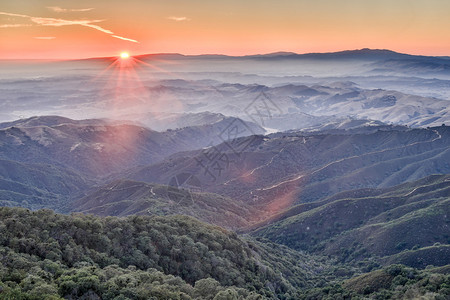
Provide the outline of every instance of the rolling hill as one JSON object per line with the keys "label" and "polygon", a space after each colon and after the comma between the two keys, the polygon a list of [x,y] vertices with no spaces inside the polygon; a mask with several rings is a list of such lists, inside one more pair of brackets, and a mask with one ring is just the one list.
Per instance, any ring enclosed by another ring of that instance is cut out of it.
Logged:
{"label": "rolling hill", "polygon": [[218,225],[225,228],[235,229],[244,227],[248,225],[247,216],[250,215],[251,207],[237,200],[215,194],[190,191],[181,187],[160,185],[128,180],[117,180],[103,186],[94,188],[82,198],[71,202],[66,209],[66,211],[87,213],[102,216],[154,215],[187,215],[192,216],[206,223]]}
{"label": "rolling hill", "polygon": [[118,176],[140,181],[167,184],[172,177],[180,173],[190,173],[200,181],[204,191],[225,195],[246,202],[259,210],[259,221],[299,203],[316,201],[343,191],[361,188],[387,187],[422,178],[434,174],[445,174],[450,172],[450,144],[450,127],[443,126],[428,129],[388,130],[370,130],[366,133],[345,134],[339,133],[312,133],[305,134],[301,132],[279,133],[266,136],[255,136],[237,139],[235,143],[225,143],[217,146],[189,152],[178,153],[157,164],[131,169]]}
{"label": "rolling hill", "polygon": [[19,206],[31,209],[52,208],[58,211],[63,210],[68,201],[76,197],[81,197],[84,193],[94,182],[77,173],[58,166],[46,164],[36,164],[24,163],[0,159],[0,202],[1,206]]}
{"label": "rolling hill", "polygon": [[276,216],[262,224],[254,225],[253,235],[284,244],[290,247],[328,255],[338,256],[342,261],[352,261],[378,257],[385,264],[401,263],[417,267],[425,267],[429,264],[438,266],[450,264],[449,214],[450,204],[450,175],[435,175],[410,183],[384,189],[367,189],[343,192],[319,202],[298,205]]}
{"label": "rolling hill", "polygon": [[222,142],[228,139],[227,128],[237,129],[236,137],[265,132],[259,126],[245,122],[235,118],[225,118],[213,124],[189,127],[163,132],[158,132],[142,127],[122,122],[99,120],[90,120],[76,121],[65,118],[48,116],[50,117],[38,117],[0,125],[0,158],[28,163],[45,163],[71,169],[90,177],[101,177],[138,165],[153,163],[163,159],[169,155],[181,151],[192,150]]}

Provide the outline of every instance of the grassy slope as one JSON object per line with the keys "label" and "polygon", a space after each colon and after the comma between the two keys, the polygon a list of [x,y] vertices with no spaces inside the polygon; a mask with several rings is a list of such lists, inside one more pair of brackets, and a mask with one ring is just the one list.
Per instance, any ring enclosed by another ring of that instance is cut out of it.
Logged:
{"label": "grassy slope", "polygon": [[20,206],[32,209],[37,209],[46,207],[54,209],[61,209],[71,197],[78,196],[82,194],[92,182],[80,175],[76,173],[57,166],[44,164],[31,164],[5,160],[0,160],[0,203],[5,206]]}
{"label": "grassy slope", "polygon": [[228,228],[241,228],[248,225],[245,216],[249,214],[249,206],[230,198],[211,193],[191,192],[187,190],[174,187],[154,184],[148,184],[143,182],[128,180],[118,180],[92,190],[84,197],[76,201],[69,207],[69,211],[88,213],[104,216],[152,215],[158,215],[162,216],[179,214],[193,216],[205,222]]}
{"label": "grassy slope", "polygon": [[[339,256],[343,259],[361,259],[373,256],[383,257],[397,254],[408,249],[415,249],[432,246],[436,243],[449,244],[448,228],[450,211],[450,176],[430,176],[418,181],[383,190],[365,190],[341,193],[314,205],[308,204],[297,206],[277,216],[270,222],[263,223],[261,228],[254,230],[253,235],[267,238],[294,248]],[[440,260],[431,255],[424,255],[420,264],[413,265],[424,267],[427,263],[439,265],[449,264],[448,256],[439,256]],[[385,258],[385,262],[401,261],[411,265],[413,261],[400,256]],[[410,253],[409,256],[421,253],[432,253],[424,250]]]}

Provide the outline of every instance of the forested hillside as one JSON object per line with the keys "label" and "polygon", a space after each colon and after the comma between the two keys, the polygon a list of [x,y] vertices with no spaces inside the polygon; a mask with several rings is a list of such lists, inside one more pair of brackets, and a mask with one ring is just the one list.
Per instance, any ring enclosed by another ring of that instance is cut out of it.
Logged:
{"label": "forested hillside", "polygon": [[450,277],[447,269],[439,268],[422,271],[397,265],[360,275],[361,270],[323,257],[315,257],[278,245],[240,238],[236,234],[185,216],[157,217],[132,216],[125,218],[110,217],[102,218],[86,215],[58,215],[48,210],[32,211],[21,208],[0,208],[0,299],[199,299],[248,299],[401,299],[402,294],[413,298],[424,295],[430,299],[447,299],[450,295]]}
{"label": "forested hillside", "polygon": [[110,217],[102,218],[86,215],[58,215],[49,210],[31,211],[20,208],[0,208],[0,234],[1,260],[0,285],[3,291],[0,297],[7,295],[20,295],[27,299],[41,299],[43,293],[49,296],[75,298],[96,295],[104,299],[112,299],[121,294],[132,299],[146,299],[152,296],[162,299],[188,299],[192,298],[211,299],[218,295],[219,299],[228,293],[250,299],[258,299],[257,294],[269,298],[285,298],[301,287],[311,287],[319,274],[328,269],[327,265],[316,261],[304,254],[281,247],[263,247],[254,242],[241,239],[236,234],[215,226],[205,224],[187,216],[161,217],[132,216],[125,218]]}

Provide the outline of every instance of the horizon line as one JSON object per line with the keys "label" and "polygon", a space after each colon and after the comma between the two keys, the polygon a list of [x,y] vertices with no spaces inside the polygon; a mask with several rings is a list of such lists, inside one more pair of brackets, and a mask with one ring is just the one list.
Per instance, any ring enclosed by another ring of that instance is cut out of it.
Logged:
{"label": "horizon line", "polygon": [[[145,56],[158,55],[175,55],[187,57],[212,56],[221,56],[233,58],[239,58],[265,56],[274,55],[278,54],[278,56],[289,55],[304,55],[327,54],[333,54],[349,52],[354,52],[366,50],[373,51],[384,51],[402,55],[419,56],[425,57],[446,58],[450,58],[450,54],[448,55],[437,55],[415,54],[403,52],[400,52],[388,49],[376,48],[357,48],[355,49],[349,49],[336,51],[316,52],[306,52],[302,53],[290,51],[284,51],[282,50],[273,52],[263,53],[246,54],[240,55],[234,55],[219,53],[208,53],[190,54],[186,54],[178,52],[160,52],[136,54],[131,54],[130,52],[130,57],[141,57]],[[100,56],[83,57],[73,58],[0,58],[0,61],[70,61],[88,60],[103,59],[112,59],[120,57],[120,53],[116,55]]]}

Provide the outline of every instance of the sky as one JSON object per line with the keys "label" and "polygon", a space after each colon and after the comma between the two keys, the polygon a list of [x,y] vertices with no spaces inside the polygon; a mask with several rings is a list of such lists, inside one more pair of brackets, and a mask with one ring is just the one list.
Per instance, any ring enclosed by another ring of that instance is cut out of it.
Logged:
{"label": "sky", "polygon": [[326,52],[366,48],[379,49],[388,49],[404,53],[441,56],[450,56],[450,1],[446,0],[316,0],[312,1],[296,0],[122,0],[1,0],[0,5],[0,59],[69,59],[120,55],[125,50],[132,55],[156,53],[209,54],[244,55],[287,51],[299,53]]}

